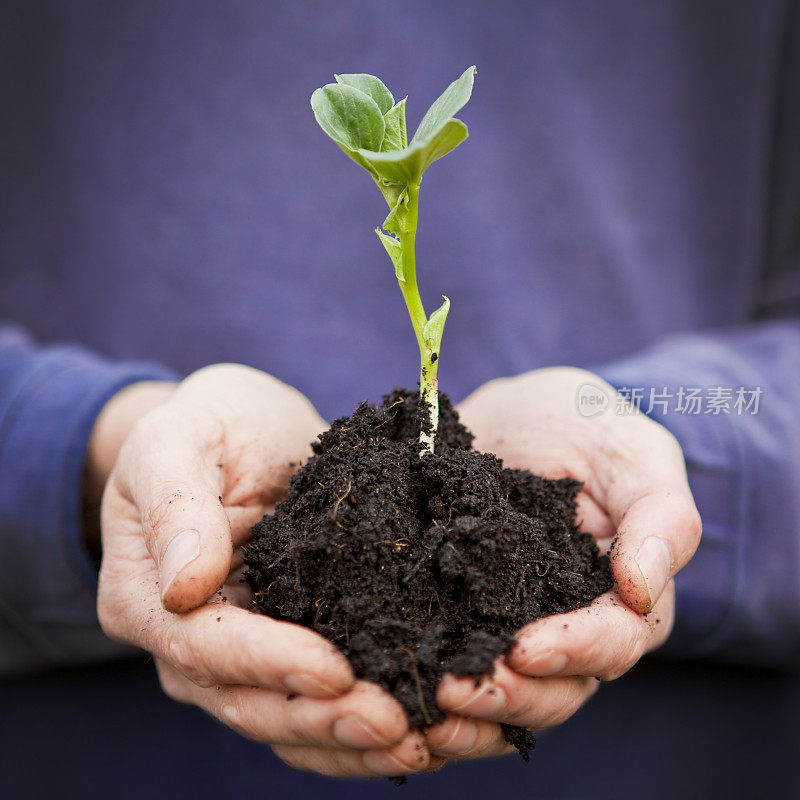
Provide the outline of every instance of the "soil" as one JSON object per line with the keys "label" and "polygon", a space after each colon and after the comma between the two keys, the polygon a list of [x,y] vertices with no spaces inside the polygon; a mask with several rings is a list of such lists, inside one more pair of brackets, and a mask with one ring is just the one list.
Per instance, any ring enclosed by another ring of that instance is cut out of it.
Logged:
{"label": "soil", "polygon": [[[492,672],[494,660],[514,646],[513,633],[531,620],[583,607],[614,585],[607,557],[600,554],[591,535],[577,529],[575,498],[582,485],[573,479],[548,480],[524,470],[505,469],[498,457],[472,450],[473,435],[462,425],[447,395],[440,395],[440,419],[435,454],[420,456],[419,433],[422,414],[419,394],[397,389],[385,397],[379,407],[363,402],[351,417],[337,419],[313,446],[314,456],[294,476],[288,498],[253,528],[253,541],[246,551],[246,579],[254,591],[257,609],[269,616],[305,625],[331,640],[349,657],[357,677],[376,682],[397,698],[415,728],[443,721],[445,714],[436,706],[435,689],[445,671],[476,678]],[[504,734],[526,760],[536,741],[528,730],[504,725]]]}

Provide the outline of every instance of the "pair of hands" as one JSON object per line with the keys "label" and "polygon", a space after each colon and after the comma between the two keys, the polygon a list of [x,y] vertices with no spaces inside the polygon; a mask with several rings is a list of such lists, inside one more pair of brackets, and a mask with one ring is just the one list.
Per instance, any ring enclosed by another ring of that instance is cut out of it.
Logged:
{"label": "pair of hands", "polygon": [[569,368],[546,369],[486,384],[460,404],[461,419],[476,434],[476,448],[498,454],[509,465],[552,477],[571,476],[586,484],[579,497],[579,516],[603,549],[617,536],[611,558],[618,589],[597,599],[589,608],[533,622],[517,634],[518,644],[480,684],[446,675],[437,693],[447,719],[424,732],[410,731],[400,704],[372,683],[356,680],[346,659],[333,645],[308,629],[251,613],[249,589],[241,583],[242,549],[252,526],[286,494],[291,474],[310,453],[309,443],[327,426],[303,394],[259,371],[236,365],[218,365],[199,370],[178,385],[136,383],[111,400],[98,418],[89,445],[90,476],[105,487],[101,516],[103,555],[98,598],[99,622],[110,637],[153,653],[163,690],[174,699],[199,706],[244,736],[267,743],[290,766],[337,776],[393,776],[438,768],[448,757],[473,758],[507,753],[499,722],[542,729],[567,720],[597,689],[600,681],[616,678],[668,637],[674,616],[673,575],[691,558],[700,538],[700,521],[689,490],[681,450],[671,433],[640,414],[604,414],[588,420],[577,412],[576,395],[583,382],[603,387],[613,401],[614,390],[591,373]]}

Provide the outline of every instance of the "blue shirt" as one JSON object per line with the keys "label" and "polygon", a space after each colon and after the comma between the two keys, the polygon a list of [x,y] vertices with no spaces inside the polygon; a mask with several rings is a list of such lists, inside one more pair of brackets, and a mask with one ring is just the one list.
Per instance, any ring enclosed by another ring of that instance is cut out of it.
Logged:
{"label": "blue shirt", "polygon": [[[780,2],[706,4],[452,2],[216,3],[15,3],[0,33],[2,134],[0,341],[0,666],[9,677],[34,669],[105,661],[128,654],[100,634],[94,613],[95,572],[82,546],[78,502],[85,440],[100,406],[121,386],[140,378],[179,375],[210,362],[234,359],[263,369],[303,390],[329,419],[415,376],[415,345],[391,267],[373,234],[386,210],[373,184],[318,130],[308,106],[309,93],[339,71],[379,74],[400,98],[407,93],[412,126],[435,96],[471,62],[479,65],[474,97],[461,116],[470,126],[470,140],[430,170],[422,187],[418,263],[423,296],[431,308],[443,292],[452,298],[440,370],[441,386],[458,400],[485,380],[557,363],[591,367],[620,387],[677,397],[682,388],[761,388],[759,413],[686,414],[655,405],[649,412],[676,434],[684,449],[706,534],[696,557],[678,578],[678,621],[666,654],[762,666],[795,666],[800,644],[800,192],[800,11]],[[346,798],[368,790],[298,775],[272,763],[255,771],[252,747],[189,711],[162,701],[132,666],[33,680],[13,676],[0,697],[27,697],[0,748],[18,755],[9,774],[12,786],[30,786],[22,731],[59,730],[68,693],[130,711],[121,721],[138,749],[154,718],[182,740],[172,768],[199,793],[211,786],[196,761],[202,741],[223,741],[220,765],[234,765],[242,791],[272,784],[276,798],[320,790]],[[456,792],[478,780],[529,797],[548,761],[564,765],[581,731],[579,720],[553,735],[552,751],[526,772],[506,762],[469,766],[415,782],[415,791]],[[595,731],[648,694],[615,687],[617,704],[592,701]],[[702,720],[722,743],[722,711],[742,690]],[[647,686],[653,697],[680,684],[661,672]],[[111,781],[113,757],[92,759]],[[142,794],[151,778],[142,775],[125,788]],[[63,768],[83,776],[80,751]],[[155,717],[135,717],[145,695]],[[668,739],[669,725],[649,722]],[[54,682],[45,702],[42,680]]]}

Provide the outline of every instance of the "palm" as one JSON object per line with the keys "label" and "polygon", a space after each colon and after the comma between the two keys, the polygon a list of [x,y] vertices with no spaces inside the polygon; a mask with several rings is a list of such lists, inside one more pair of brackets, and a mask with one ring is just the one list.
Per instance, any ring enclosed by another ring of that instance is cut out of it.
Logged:
{"label": "palm", "polygon": [[[478,449],[496,453],[510,467],[527,469],[549,478],[571,477],[584,485],[578,497],[578,517],[583,529],[593,534],[601,548],[608,549],[628,509],[649,491],[650,484],[643,484],[643,468],[648,465],[648,479],[662,477],[666,488],[686,479],[682,453],[671,435],[663,428],[626,405],[613,406],[615,391],[590,373],[572,369],[544,369],[508,381],[487,384],[464,401],[459,409],[463,420],[476,436],[475,445]],[[589,382],[607,392],[611,403],[603,414],[585,418],[578,412],[577,397],[581,386]]]}
{"label": "palm", "polygon": [[[325,424],[303,395],[258,371],[235,365],[218,365],[197,372],[180,385],[168,403],[144,419],[126,443],[106,489],[102,512],[105,555],[103,579],[120,583],[118,591],[139,593],[146,585],[153,608],[159,603],[158,568],[152,556],[154,530],[169,516],[197,520],[200,526],[216,519],[220,536],[229,538],[232,555],[222,591],[227,599],[246,608],[250,603],[249,591],[240,583],[242,567],[242,545],[248,540],[250,528],[286,494],[292,472],[310,454],[310,443]],[[147,465],[154,460],[165,465],[173,464],[178,475],[178,461],[188,460],[180,445],[187,445],[196,479],[211,491],[190,495],[177,483],[170,485],[169,469],[162,469],[158,487],[163,500],[154,507],[143,506],[140,498],[154,488],[148,477]],[[214,589],[223,583],[221,573]]]}

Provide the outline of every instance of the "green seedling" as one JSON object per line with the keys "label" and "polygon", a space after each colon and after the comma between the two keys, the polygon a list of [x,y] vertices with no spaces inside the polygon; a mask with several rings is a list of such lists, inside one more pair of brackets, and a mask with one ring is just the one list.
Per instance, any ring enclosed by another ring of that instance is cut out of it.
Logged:
{"label": "green seedling", "polygon": [[390,210],[382,226],[376,232],[390,258],[413,325],[420,353],[420,393],[429,413],[429,425],[423,424],[420,439],[423,446],[422,453],[433,451],[438,422],[438,371],[442,334],[451,301],[445,296],[442,305],[428,317],[419,294],[416,272],[415,243],[418,219],[419,188],[423,174],[432,163],[451,151],[468,137],[467,125],[453,117],[470,99],[476,69],[471,67],[446,89],[427,111],[410,142],[407,138],[405,110],[407,97],[396,103],[388,88],[377,77],[366,74],[335,75],[336,83],[327,84],[312,93],[311,105],[319,125],[351,159],[369,172],[386,200]]}

